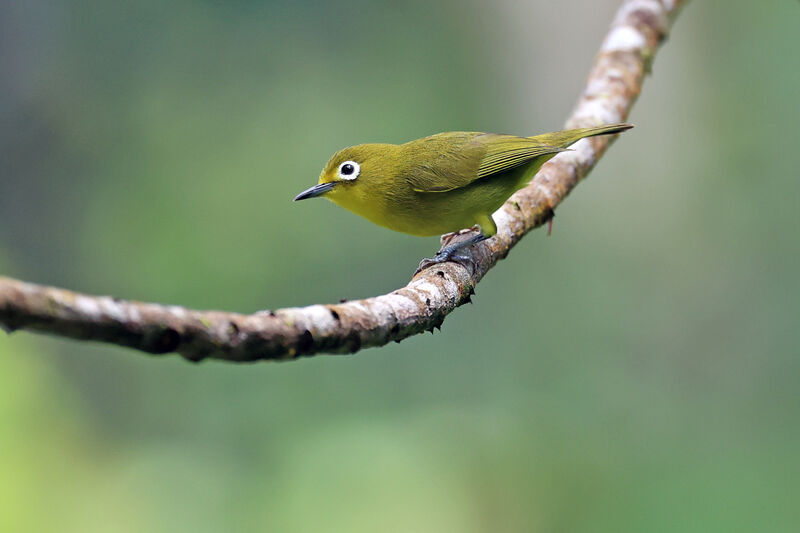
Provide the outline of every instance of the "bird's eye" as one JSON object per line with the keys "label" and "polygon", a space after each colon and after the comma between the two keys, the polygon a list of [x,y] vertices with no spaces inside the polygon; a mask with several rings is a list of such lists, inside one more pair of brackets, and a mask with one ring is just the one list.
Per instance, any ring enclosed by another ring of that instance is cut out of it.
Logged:
{"label": "bird's eye", "polygon": [[349,180],[353,180],[357,178],[360,172],[360,168],[359,164],[353,161],[344,161],[339,167],[339,175],[342,179]]}

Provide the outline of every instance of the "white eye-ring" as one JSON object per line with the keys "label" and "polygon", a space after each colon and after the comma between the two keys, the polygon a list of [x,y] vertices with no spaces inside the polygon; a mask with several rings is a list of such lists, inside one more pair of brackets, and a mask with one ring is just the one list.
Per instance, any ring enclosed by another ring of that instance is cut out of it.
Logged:
{"label": "white eye-ring", "polygon": [[338,170],[338,174],[341,179],[348,180],[355,180],[359,176],[360,170],[360,165],[354,161],[349,160],[340,164]]}

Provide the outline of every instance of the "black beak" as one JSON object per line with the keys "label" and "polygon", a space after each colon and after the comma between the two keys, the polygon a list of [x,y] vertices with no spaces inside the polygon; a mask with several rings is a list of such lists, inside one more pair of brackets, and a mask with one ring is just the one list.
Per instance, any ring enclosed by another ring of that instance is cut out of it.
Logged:
{"label": "black beak", "polygon": [[333,189],[335,182],[329,182],[327,183],[321,183],[302,192],[295,197],[294,200],[295,201],[316,197],[322,195],[327,192]]}

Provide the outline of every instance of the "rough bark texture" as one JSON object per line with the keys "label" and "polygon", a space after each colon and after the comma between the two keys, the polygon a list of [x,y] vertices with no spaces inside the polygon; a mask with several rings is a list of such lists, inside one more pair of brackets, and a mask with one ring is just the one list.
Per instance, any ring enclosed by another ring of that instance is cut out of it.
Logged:
{"label": "rough bark texture", "polygon": [[[0,324],[8,333],[20,328],[78,339],[109,342],[155,354],[175,352],[194,362],[211,357],[230,361],[283,360],[321,353],[351,353],[367,347],[379,346],[439,327],[450,312],[469,300],[475,285],[527,232],[547,222],[559,204],[597,162],[614,138],[597,137],[582,140],[546,164],[527,188],[519,191],[494,215],[499,231],[495,237],[472,248],[473,269],[454,263],[437,264],[418,273],[407,286],[385,295],[344,303],[265,311],[249,315],[214,311],[203,311],[80,294],[0,277]],[[627,0],[622,4],[592,68],[587,85],[565,127],[570,128],[624,122],[641,89],[643,79],[683,0]]]}

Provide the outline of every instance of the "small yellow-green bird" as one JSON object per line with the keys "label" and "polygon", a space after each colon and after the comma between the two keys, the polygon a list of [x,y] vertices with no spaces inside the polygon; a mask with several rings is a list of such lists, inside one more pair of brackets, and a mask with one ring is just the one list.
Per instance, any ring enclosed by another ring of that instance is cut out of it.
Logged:
{"label": "small yellow-green bird", "polygon": [[631,128],[631,124],[615,124],[597,127],[568,130],[528,137],[475,132],[453,132],[441,133],[401,144],[363,144],[342,149],[333,155],[323,169],[317,185],[297,195],[295,201],[321,196],[381,226],[397,231],[419,236],[431,236],[454,232],[477,225],[480,230],[476,235],[459,243],[442,247],[432,261],[439,262],[458,258],[455,252],[496,235],[497,227],[491,216],[513,193],[527,185],[544,163],[577,141],[586,137],[618,133]]}

